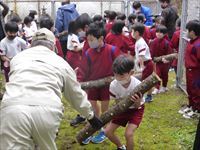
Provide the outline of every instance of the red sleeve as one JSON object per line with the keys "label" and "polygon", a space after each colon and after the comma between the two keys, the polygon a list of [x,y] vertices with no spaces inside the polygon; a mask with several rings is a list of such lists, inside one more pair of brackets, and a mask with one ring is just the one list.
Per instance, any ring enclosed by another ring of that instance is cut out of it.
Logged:
{"label": "red sleeve", "polygon": [[123,39],[126,49],[132,53],[136,52],[135,51],[135,45],[128,37],[124,36],[123,35]]}
{"label": "red sleeve", "polygon": [[122,53],[118,47],[115,47],[115,49],[113,55],[113,60],[119,56],[119,55],[123,54],[123,51]]}
{"label": "red sleeve", "polygon": [[77,76],[77,80],[80,82],[86,81],[87,78],[89,74],[90,66],[88,59],[86,55],[82,56],[81,62],[79,67],[78,70]]}
{"label": "red sleeve", "polygon": [[149,46],[152,59],[155,57],[155,40],[153,40]]}
{"label": "red sleeve", "polygon": [[64,58],[64,57],[61,45],[58,39],[56,37],[56,42],[57,54],[63,58]]}
{"label": "red sleeve", "polygon": [[178,52],[179,42],[179,38],[177,34],[176,35],[176,31],[173,35],[172,40],[171,38],[172,48],[176,49],[177,53]]}
{"label": "red sleeve", "polygon": [[172,42],[170,40],[169,43],[167,46],[168,46],[167,49],[167,54],[169,54],[173,53],[173,51],[172,47],[170,43]]}
{"label": "red sleeve", "polygon": [[200,60],[200,43],[196,46],[195,46],[197,53],[197,59]]}

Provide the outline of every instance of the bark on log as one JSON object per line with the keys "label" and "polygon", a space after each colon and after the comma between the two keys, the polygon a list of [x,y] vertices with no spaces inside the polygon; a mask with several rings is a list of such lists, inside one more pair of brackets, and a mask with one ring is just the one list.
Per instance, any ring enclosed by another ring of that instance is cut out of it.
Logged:
{"label": "bark on log", "polygon": [[[148,91],[153,87],[159,82],[160,82],[160,78],[154,73],[153,74],[144,80],[143,80],[141,84],[140,84],[134,89],[130,95],[125,98],[115,105],[108,109],[108,111],[107,111],[100,116],[100,119],[103,123],[103,125],[107,124],[108,122],[112,120],[113,117],[126,111],[133,103],[133,101],[131,101],[130,96],[140,92],[141,93],[143,94]],[[78,134],[76,137],[77,141],[81,144],[83,140],[84,140],[96,132],[96,129],[92,128],[93,127],[89,124],[87,124]]]}
{"label": "bark on log", "polygon": [[178,54],[176,53],[172,53],[172,54],[160,56],[159,57],[155,57],[154,60],[153,58],[154,62],[158,63],[156,62],[161,62],[164,57],[167,61],[171,61],[178,58]]}
{"label": "bark on log", "polygon": [[[110,77],[107,77],[97,80],[85,82],[81,82],[80,85],[81,83],[81,87],[84,91],[85,90],[93,88],[98,88],[106,86],[110,84],[114,79],[114,77],[112,76],[108,76]],[[140,72],[135,72],[133,76],[140,80],[142,75],[141,74]]]}

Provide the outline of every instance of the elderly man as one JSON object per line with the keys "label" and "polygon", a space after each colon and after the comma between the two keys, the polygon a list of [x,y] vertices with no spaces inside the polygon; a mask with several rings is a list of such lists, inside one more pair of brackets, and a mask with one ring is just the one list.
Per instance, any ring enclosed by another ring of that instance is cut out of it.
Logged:
{"label": "elderly man", "polygon": [[11,60],[10,67],[11,67],[10,74],[10,82],[6,86],[6,91],[3,97],[0,108],[0,148],[5,150],[10,149],[20,150],[23,149],[34,149],[35,144],[42,150],[50,149],[53,150],[57,150],[55,140],[63,113],[63,106],[61,101],[62,91],[64,96],[75,109],[85,116],[93,127],[100,128],[103,123],[97,118],[96,118],[92,110],[90,102],[87,99],[86,93],[81,88],[79,83],[77,82],[75,73],[68,63],[54,53],[55,45],[55,37],[52,32],[45,28],[42,28],[35,33],[32,43],[30,48],[17,55]]}
{"label": "elderly man", "polygon": [[0,25],[0,41],[5,37],[4,24],[4,18],[7,14],[9,10],[8,6],[1,0],[0,0],[0,4],[3,8],[3,11],[0,10],[0,22],[1,20]]}

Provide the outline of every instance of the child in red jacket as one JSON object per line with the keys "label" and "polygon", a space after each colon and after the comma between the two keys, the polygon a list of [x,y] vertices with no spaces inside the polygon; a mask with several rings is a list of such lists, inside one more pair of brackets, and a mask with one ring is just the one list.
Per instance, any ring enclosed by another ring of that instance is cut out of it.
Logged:
{"label": "child in red jacket", "polygon": [[[166,38],[167,32],[167,28],[165,26],[161,25],[157,27],[156,32],[156,38],[152,41],[150,46],[151,54],[152,58],[161,56],[166,55],[172,53],[172,49],[170,45],[170,43],[167,39],[169,38]],[[166,60],[164,58],[161,62],[157,62],[155,65],[156,72],[158,75],[162,80],[162,86],[160,89],[160,83],[158,84],[152,93],[152,94],[156,94],[160,93],[165,92],[167,91],[168,73],[170,67],[170,63]]]}
{"label": "child in red jacket", "polygon": [[[120,55],[120,51],[117,47],[104,43],[104,39],[105,33],[104,29],[100,28],[97,24],[93,23],[89,26],[86,36],[87,34],[87,39],[90,47],[86,52],[81,63],[78,76],[78,80],[81,81],[87,81],[96,80],[113,75],[112,70],[112,64],[115,58],[119,55]],[[103,114],[108,108],[109,104],[109,86],[104,86],[106,87],[88,89],[87,94],[88,92],[88,98],[90,101],[97,116],[101,115],[100,114],[100,110]],[[83,144],[88,144],[91,139],[93,143],[100,143],[104,141],[106,137],[103,131],[100,131],[98,135],[93,137],[93,138],[90,137],[84,141],[83,140]],[[101,109],[99,107],[96,101],[100,101],[101,105]]]}
{"label": "child in red jacket", "polygon": [[[180,35],[180,31],[181,21],[182,20],[178,19],[176,25],[177,25],[176,30],[173,35],[171,40],[171,44],[174,52],[178,53],[179,49],[179,45]],[[178,59],[175,59],[172,63],[172,67],[173,67],[176,74],[177,74],[177,65]]]}
{"label": "child in red jacket", "polygon": [[129,38],[122,34],[122,30],[125,25],[126,24],[122,21],[120,20],[116,20],[118,21],[115,21],[112,27],[112,28],[111,32],[108,33],[105,39],[105,41],[108,45],[109,44],[116,46],[124,53],[128,53],[128,51],[132,51],[133,54],[134,48],[134,44]]}
{"label": "child in red jacket", "polygon": [[185,109],[178,111],[182,113],[183,113],[183,117],[188,118],[200,117],[200,21],[198,20],[192,20],[187,23],[186,28],[188,31],[188,36],[191,40],[187,44],[187,46],[185,50],[185,58],[186,78],[186,85],[188,96],[189,104]]}

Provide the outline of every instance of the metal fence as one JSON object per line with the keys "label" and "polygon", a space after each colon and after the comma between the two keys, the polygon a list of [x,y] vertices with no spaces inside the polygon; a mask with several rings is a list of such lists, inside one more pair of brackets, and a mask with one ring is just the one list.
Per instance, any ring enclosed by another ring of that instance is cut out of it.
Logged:
{"label": "metal fence", "polygon": [[[99,14],[103,15],[104,10],[113,10],[118,12],[122,12],[128,15],[132,12],[132,6],[131,8],[132,2],[135,0],[94,0],[96,1],[88,0],[71,0],[71,3],[75,3],[77,5],[77,9],[80,14],[83,13],[88,13],[90,16],[94,16],[95,14]],[[12,10],[18,14],[23,18],[29,13],[29,10],[36,10],[40,16],[44,11],[52,16],[52,18],[55,18],[56,12],[56,11],[61,4],[61,0],[5,0],[6,4],[7,3],[11,10]],[[159,14],[161,9],[158,0],[140,0],[141,3],[151,8],[153,14]]]}
{"label": "metal fence", "polygon": [[190,20],[195,19],[200,20],[200,0],[183,0],[182,7],[181,25],[181,31],[179,47],[178,67],[177,70],[177,80],[178,78],[177,86],[181,88],[186,94],[186,80],[185,73],[184,60],[184,56],[186,45],[189,39],[187,38],[186,27],[186,23]]}

